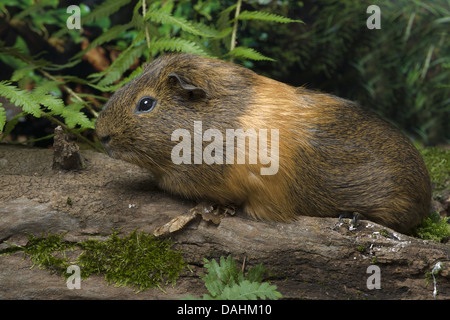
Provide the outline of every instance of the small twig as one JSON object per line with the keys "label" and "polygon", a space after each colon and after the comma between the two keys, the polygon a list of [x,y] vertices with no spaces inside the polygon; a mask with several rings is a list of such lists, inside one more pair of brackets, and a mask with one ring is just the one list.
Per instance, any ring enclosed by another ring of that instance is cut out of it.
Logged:
{"label": "small twig", "polygon": [[[62,85],[67,92],[77,100],[80,102],[85,102],[81,97],[70,88],[66,85],[63,83]],[[44,70],[40,69],[40,72],[46,77],[51,80],[60,82],[59,81],[59,80]],[[90,106],[87,103],[86,107],[91,113],[94,117],[98,117],[98,113]]]}
{"label": "small twig", "polygon": [[144,26],[145,34],[147,45],[147,46],[150,50],[150,38],[148,30],[148,24],[146,20],[145,22],[145,17],[147,9],[146,8],[146,0],[142,0],[142,8],[143,12],[142,13],[144,20]]}
{"label": "small twig", "polygon": [[[236,44],[236,40],[238,25],[238,15],[239,17],[242,1],[243,0],[238,0],[238,1],[235,13],[235,19],[232,34],[230,46],[230,51],[231,51],[235,48]],[[234,58],[233,54],[230,58],[230,61],[233,62]]]}

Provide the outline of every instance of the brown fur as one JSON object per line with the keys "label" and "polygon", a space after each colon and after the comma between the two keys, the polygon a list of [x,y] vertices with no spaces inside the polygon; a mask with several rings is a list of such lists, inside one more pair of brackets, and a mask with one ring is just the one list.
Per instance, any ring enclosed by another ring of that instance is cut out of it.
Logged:
{"label": "brown fur", "polygon": [[[110,155],[136,164],[151,170],[161,188],[185,197],[213,201],[220,204],[240,204],[248,214],[261,219],[289,221],[300,215],[337,217],[341,214],[358,212],[373,221],[403,232],[418,224],[429,212],[431,196],[430,179],[423,160],[415,148],[401,132],[373,113],[360,107],[354,103],[337,97],[287,85],[258,75],[247,69],[218,60],[183,54],[175,54],[165,56],[145,66],[143,74],[115,93],[104,108],[96,124],[97,134]],[[193,132],[193,121],[203,121],[203,131],[209,128],[221,129],[225,140],[225,129],[279,129],[279,169],[276,175],[260,175],[261,164],[174,164],[171,160],[171,149],[179,143],[170,139],[172,132],[180,128]],[[155,109],[148,113],[134,114],[136,104],[142,96],[151,96],[158,100]]]}

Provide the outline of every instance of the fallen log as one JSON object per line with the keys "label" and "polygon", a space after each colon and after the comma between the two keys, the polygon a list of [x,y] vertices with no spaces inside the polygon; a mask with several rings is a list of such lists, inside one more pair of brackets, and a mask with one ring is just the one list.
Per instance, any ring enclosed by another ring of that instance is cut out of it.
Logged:
{"label": "fallen log", "polygon": [[[286,299],[450,299],[450,244],[441,244],[405,235],[363,219],[355,229],[345,219],[343,224],[332,218],[302,217],[291,223],[257,221],[243,214],[238,208],[234,216],[225,216],[217,225],[198,216],[182,228],[167,235],[176,242],[174,249],[182,249],[184,258],[191,270],[182,274],[174,287],[147,290],[136,294],[132,288],[108,286],[102,276],[94,276],[82,281],[81,290],[69,290],[61,276],[32,266],[32,262],[20,253],[0,256],[0,299],[70,299],[74,298],[113,299],[177,299],[189,294],[200,297],[206,290],[199,275],[203,273],[203,259],[231,255],[239,262],[251,266],[262,263],[269,272],[267,278]],[[148,171],[92,151],[80,151],[86,167],[80,171],[52,170],[53,151],[49,150],[4,145],[0,145],[0,251],[12,244],[26,245],[27,234],[40,235],[44,232],[58,233],[67,232],[65,239],[76,242],[91,238],[101,238],[119,229],[122,235],[138,230],[150,233],[174,218],[186,213],[197,204],[168,194],[157,189]],[[430,274],[439,262],[441,267],[439,272]]]}

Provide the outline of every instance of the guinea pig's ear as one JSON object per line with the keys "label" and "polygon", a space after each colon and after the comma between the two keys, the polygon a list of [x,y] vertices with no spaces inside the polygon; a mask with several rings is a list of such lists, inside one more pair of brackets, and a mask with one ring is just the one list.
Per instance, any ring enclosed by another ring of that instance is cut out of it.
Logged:
{"label": "guinea pig's ear", "polygon": [[189,97],[194,99],[198,98],[202,98],[206,97],[206,91],[203,89],[199,87],[194,86],[184,81],[178,74],[174,73],[171,73],[168,75],[169,79],[174,79],[174,80],[182,89],[187,91],[189,93]]}

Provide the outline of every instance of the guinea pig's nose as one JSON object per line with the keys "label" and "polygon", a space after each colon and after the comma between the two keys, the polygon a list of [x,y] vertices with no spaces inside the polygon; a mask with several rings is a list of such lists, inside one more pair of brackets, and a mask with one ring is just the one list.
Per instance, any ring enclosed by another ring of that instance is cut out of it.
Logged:
{"label": "guinea pig's nose", "polygon": [[111,139],[110,135],[105,135],[107,136],[99,137],[100,142],[103,144],[108,144]]}

